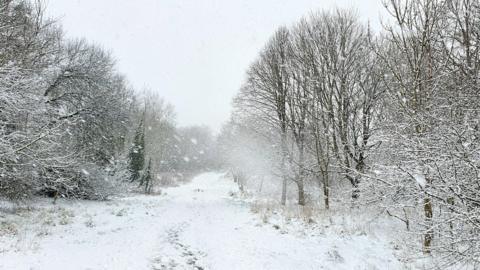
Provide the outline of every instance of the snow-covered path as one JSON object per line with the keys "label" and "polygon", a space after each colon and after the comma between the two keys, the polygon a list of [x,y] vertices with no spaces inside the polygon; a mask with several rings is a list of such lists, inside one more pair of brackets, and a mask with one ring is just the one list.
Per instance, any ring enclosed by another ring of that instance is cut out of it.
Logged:
{"label": "snow-covered path", "polygon": [[27,270],[86,269],[220,269],[245,269],[399,269],[400,265],[386,245],[365,236],[319,235],[301,235],[274,229],[272,224],[263,224],[257,215],[252,214],[247,204],[231,198],[228,194],[236,189],[232,182],[218,174],[208,173],[196,177],[190,184],[166,190],[166,196],[136,196],[112,201],[108,203],[88,202],[62,202],[62,206],[52,210],[39,211],[30,218],[35,222],[19,230],[17,239],[0,238],[0,260],[0,270],[23,269]]}

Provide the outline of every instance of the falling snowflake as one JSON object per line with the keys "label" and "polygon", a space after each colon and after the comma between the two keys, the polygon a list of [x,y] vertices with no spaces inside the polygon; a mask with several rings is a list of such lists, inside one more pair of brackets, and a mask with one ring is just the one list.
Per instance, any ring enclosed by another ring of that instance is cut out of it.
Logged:
{"label": "falling snowflake", "polygon": [[427,182],[424,175],[422,174],[415,174],[414,177],[416,181],[421,188],[424,188],[427,184]]}

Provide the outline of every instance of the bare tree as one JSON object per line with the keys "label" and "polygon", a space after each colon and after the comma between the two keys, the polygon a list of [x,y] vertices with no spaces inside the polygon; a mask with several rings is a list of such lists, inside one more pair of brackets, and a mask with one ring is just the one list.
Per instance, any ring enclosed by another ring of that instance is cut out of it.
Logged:
{"label": "bare tree", "polygon": [[[317,140],[316,152],[321,154],[319,166],[323,169],[323,177],[327,177],[328,165],[331,156],[329,150],[334,155],[343,174],[349,181],[353,187],[352,198],[357,198],[359,194],[360,177],[366,173],[366,161],[369,151],[374,144],[370,140],[373,130],[373,124],[378,112],[378,102],[384,92],[379,80],[382,75],[377,66],[377,61],[369,48],[369,32],[360,24],[352,13],[348,11],[337,10],[333,13],[322,13],[313,15],[310,20],[310,24],[305,31],[308,36],[310,54],[312,59],[304,62],[310,65],[313,77],[313,97],[315,101],[312,113],[314,136],[321,140],[319,132],[328,133],[323,139],[323,148]],[[332,149],[326,148],[329,143]]]}
{"label": "bare tree", "polygon": [[257,110],[266,123],[278,129],[280,136],[280,144],[281,160],[279,166],[281,171],[282,187],[281,204],[285,205],[286,201],[288,176],[285,170],[289,158],[288,141],[288,129],[289,121],[288,117],[287,100],[289,94],[291,81],[290,75],[288,69],[290,49],[289,32],[287,28],[281,27],[274,35],[268,43],[260,56],[259,60],[249,68],[247,81],[236,101],[237,104]]}

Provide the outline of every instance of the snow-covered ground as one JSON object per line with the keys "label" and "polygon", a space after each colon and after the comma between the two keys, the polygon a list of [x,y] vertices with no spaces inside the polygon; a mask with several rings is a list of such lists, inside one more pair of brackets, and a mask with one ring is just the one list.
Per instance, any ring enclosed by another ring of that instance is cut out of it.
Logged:
{"label": "snow-covered ground", "polygon": [[53,206],[50,201],[44,200],[34,209],[18,209],[13,213],[0,213],[0,270],[7,270],[108,269],[151,269],[246,269],[402,269],[402,264],[395,258],[393,249],[386,239],[364,234],[348,234],[326,228],[315,230],[303,230],[294,223],[289,224],[266,220],[253,213],[249,204],[230,195],[238,191],[233,182],[220,174],[206,173],[195,178],[191,183],[178,187],[165,189],[162,195],[151,196],[135,195],[106,202],[62,201]]}

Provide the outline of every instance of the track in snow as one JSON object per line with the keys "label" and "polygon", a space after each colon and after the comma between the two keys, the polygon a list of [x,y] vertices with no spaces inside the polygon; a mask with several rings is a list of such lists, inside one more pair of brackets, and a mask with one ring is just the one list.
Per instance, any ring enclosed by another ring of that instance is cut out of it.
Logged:
{"label": "track in snow", "polygon": [[[32,238],[26,237],[17,241],[31,241],[35,243],[22,243],[21,249],[0,245],[0,250],[7,250],[0,253],[0,270],[37,270],[90,269],[94,270],[109,269],[162,270],[173,269],[204,270],[297,269],[399,269],[400,265],[388,247],[380,241],[364,236],[326,235],[305,236],[290,234],[282,234],[270,224],[263,224],[258,217],[251,213],[248,204],[233,200],[228,194],[237,190],[232,181],[214,173],[206,173],[197,177],[190,183],[179,187],[166,189],[163,196],[145,196],[141,195],[117,200],[108,203],[94,202],[60,202],[63,207],[75,212],[70,224],[50,227],[48,235],[35,237],[37,232],[31,231]],[[85,226],[87,220],[93,226]]]}

